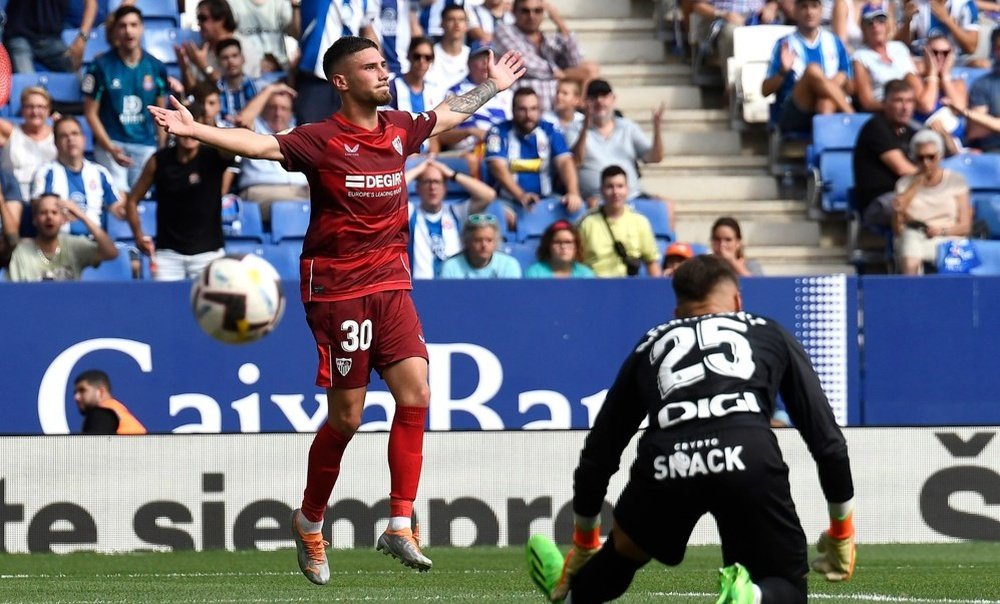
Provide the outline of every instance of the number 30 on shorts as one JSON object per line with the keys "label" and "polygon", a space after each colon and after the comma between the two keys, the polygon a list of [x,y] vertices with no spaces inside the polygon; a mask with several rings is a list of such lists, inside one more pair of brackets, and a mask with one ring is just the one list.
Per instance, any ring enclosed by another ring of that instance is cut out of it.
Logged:
{"label": "number 30 on shorts", "polygon": [[359,324],[357,321],[351,320],[342,321],[341,329],[345,334],[345,338],[341,342],[341,348],[346,352],[365,351],[370,347],[372,339],[372,322],[368,319],[366,319]]}

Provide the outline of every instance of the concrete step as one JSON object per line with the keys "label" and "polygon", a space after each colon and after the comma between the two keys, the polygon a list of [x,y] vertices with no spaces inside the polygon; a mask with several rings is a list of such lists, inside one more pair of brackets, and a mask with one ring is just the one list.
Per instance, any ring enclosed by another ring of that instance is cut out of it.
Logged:
{"label": "concrete step", "polygon": [[[737,218],[739,220],[745,244],[757,247],[776,246],[797,246],[820,247],[820,230],[817,223],[809,221],[792,221],[748,220]],[[717,216],[710,219],[694,220],[679,215],[676,220],[675,231],[679,241],[709,240],[712,224]]]}
{"label": "concrete step", "polygon": [[688,85],[692,84],[691,71],[689,64],[670,64],[661,62],[628,64],[622,63],[614,63],[610,64],[600,61],[601,78],[608,80],[614,89],[621,86],[672,85]]}
{"label": "concrete step", "polygon": [[605,62],[629,63],[634,62],[641,63],[666,62],[667,56],[667,49],[664,43],[656,39],[650,34],[627,34],[621,39],[610,36],[593,34],[585,36],[578,37],[578,45],[585,58],[601,64]]}
{"label": "concrete step", "polygon": [[663,102],[667,108],[665,115],[680,109],[688,110],[702,109],[702,96],[701,91],[698,87],[691,85],[663,85],[661,86],[625,86],[615,88],[616,106],[626,115],[648,115],[651,110]]}
{"label": "concrete step", "polygon": [[803,202],[796,200],[744,200],[740,201],[724,200],[676,200],[674,204],[674,211],[678,220],[713,220],[720,216],[731,216],[740,221],[753,219],[760,220],[780,221],[807,220],[807,208]]}
{"label": "concrete step", "polygon": [[652,26],[653,3],[648,0],[608,0],[601,2],[593,0],[551,0],[552,4],[556,7],[564,18],[590,18],[597,19],[602,18],[610,20],[631,17],[645,17]]}
{"label": "concrete step", "polygon": [[[740,153],[741,145],[739,134],[735,132],[721,130],[707,135],[701,132],[664,132],[663,137],[664,153],[669,157],[663,161],[682,162],[682,156],[688,155],[703,157],[713,153],[721,156],[734,157]],[[679,167],[680,163],[664,163],[657,167],[652,172],[666,172],[672,167]]]}
{"label": "concrete step", "polygon": [[[736,154],[724,154],[724,149],[728,150],[733,147],[728,145],[724,147],[717,144],[710,145],[709,151],[715,151],[717,155],[695,155],[695,151],[687,149],[698,146],[694,144],[684,145],[684,151],[668,150],[667,138],[664,142],[666,157],[658,164],[646,166],[644,173],[669,174],[675,175],[698,174],[706,172],[732,174],[758,174],[767,167],[767,157],[748,155],[739,155],[739,138],[737,134],[735,146]],[[701,139],[710,138],[702,134]],[[711,138],[715,139],[717,135],[713,134]]]}
{"label": "concrete step", "polygon": [[659,194],[675,200],[748,200],[775,199],[779,197],[777,182],[773,177],[766,175],[745,175],[733,176],[723,175],[701,176],[683,175],[679,176],[643,173],[643,188],[653,194]]}

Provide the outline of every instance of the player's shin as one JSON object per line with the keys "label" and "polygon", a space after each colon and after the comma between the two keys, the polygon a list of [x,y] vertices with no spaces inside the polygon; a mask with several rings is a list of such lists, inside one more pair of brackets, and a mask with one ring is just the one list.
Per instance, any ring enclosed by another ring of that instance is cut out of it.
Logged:
{"label": "player's shin", "polygon": [[342,457],[351,437],[338,432],[328,423],[324,423],[315,436],[309,451],[307,481],[301,508],[304,519],[312,523],[321,523],[334,486],[339,475]]}
{"label": "player's shin", "polygon": [[[585,564],[580,564],[570,576],[566,601],[576,604],[602,603],[616,599],[626,592],[635,574],[645,563],[622,556],[615,547],[613,534],[611,534],[601,548],[587,558]],[[570,561],[567,557],[567,567]]]}

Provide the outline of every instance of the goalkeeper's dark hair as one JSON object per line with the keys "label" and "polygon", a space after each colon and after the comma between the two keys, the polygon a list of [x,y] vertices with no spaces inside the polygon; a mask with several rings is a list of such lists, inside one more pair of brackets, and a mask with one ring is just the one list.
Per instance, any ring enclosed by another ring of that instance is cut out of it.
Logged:
{"label": "goalkeeper's dark hair", "polygon": [[378,51],[378,45],[370,39],[356,36],[347,36],[337,39],[325,53],[323,57],[323,71],[328,80],[332,80],[333,71],[339,68],[342,61],[348,57],[369,48],[374,48]]}
{"label": "goalkeeper's dark hair", "polygon": [[738,278],[728,261],[713,255],[699,255],[684,261],[677,268],[672,277],[672,284],[678,305],[688,303],[704,301],[722,281],[729,281],[738,286]]}
{"label": "goalkeeper's dark hair", "polygon": [[78,384],[81,382],[86,382],[92,386],[97,387],[103,386],[110,394],[111,390],[111,385],[109,376],[104,371],[95,369],[91,369],[82,372],[75,377],[73,384]]}

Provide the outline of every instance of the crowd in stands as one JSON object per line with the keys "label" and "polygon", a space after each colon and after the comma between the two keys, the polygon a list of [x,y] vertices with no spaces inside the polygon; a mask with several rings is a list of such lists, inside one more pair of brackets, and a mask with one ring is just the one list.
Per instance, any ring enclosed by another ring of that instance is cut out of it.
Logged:
{"label": "crowd in stands", "polygon": [[[146,107],[178,97],[206,124],[274,133],[326,118],[340,105],[335,91],[322,75],[322,53],[341,35],[361,35],[377,41],[392,73],[390,108],[420,113],[483,82],[490,54],[513,49],[524,54],[527,73],[511,91],[498,95],[457,129],[430,140],[408,164],[412,242],[410,255],[415,278],[669,276],[678,260],[699,252],[724,256],[742,276],[761,274],[760,264],[744,257],[739,223],[725,216],[711,228],[711,250],[674,241],[674,205],[659,192],[644,189],[641,168],[664,158],[662,123],[667,106],[651,101],[651,134],[618,109],[612,85],[600,76],[599,57],[584,57],[576,37],[554,5],[536,0],[199,0],[190,29],[182,27],[183,3],[126,0],[7,0],[4,44],[13,61],[16,114],[0,109],[0,183],[4,185],[2,261],[32,245],[37,260],[52,263],[67,255],[69,237],[81,237],[98,247],[74,257],[63,271],[40,271],[43,275],[80,277],[79,259],[91,264],[120,255],[132,278],[189,279],[210,259],[251,242],[266,258],[286,258],[305,233],[272,208],[307,201],[310,192],[302,174],[287,172],[279,162],[225,157],[192,141],[170,140],[154,124]],[[886,0],[870,3],[847,0],[698,0],[681,2],[688,28],[714,37],[723,69],[737,28],[772,23],[794,24],[796,29],[776,43],[762,93],[776,93],[775,123],[786,131],[808,131],[816,114],[866,112],[877,115],[865,129],[874,144],[856,156],[856,206],[871,216],[871,226],[899,235],[900,267],[911,273],[913,253],[926,260],[930,245],[969,234],[972,215],[967,194],[946,209],[934,196],[952,196],[962,175],[920,161],[917,147],[932,145],[941,155],[1000,150],[1000,75],[990,72],[969,84],[956,72],[985,64],[1000,42],[973,0],[910,0],[901,7]],[[78,98],[57,100],[30,79],[37,72],[77,74]],[[65,220],[53,221],[37,201],[54,195]],[[274,262],[287,278],[295,278],[293,262]],[[11,266],[5,276],[13,281],[28,273]],[[906,233],[925,223],[920,243]],[[102,244],[110,234],[116,254]],[[58,223],[58,236],[42,235]]]}

